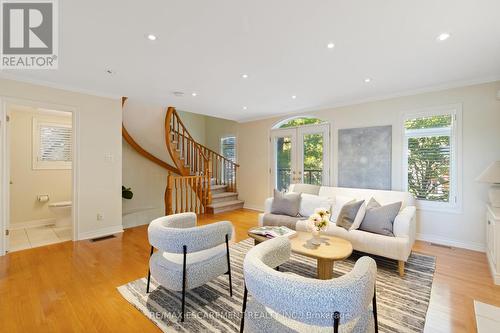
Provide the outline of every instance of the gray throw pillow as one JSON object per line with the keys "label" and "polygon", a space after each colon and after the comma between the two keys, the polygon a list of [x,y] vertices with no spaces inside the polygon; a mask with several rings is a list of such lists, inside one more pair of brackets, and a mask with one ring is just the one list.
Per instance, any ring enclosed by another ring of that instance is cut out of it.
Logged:
{"label": "gray throw pillow", "polygon": [[271,208],[271,213],[274,214],[286,215],[294,217],[298,215],[300,210],[301,193],[289,192],[291,193],[284,193],[274,189],[274,196]]}
{"label": "gray throw pillow", "polygon": [[345,204],[342,208],[340,212],[337,220],[336,225],[345,229],[348,230],[350,229],[353,223],[360,208],[364,202],[364,200],[360,200],[362,201],[358,201],[350,203]]}
{"label": "gray throw pillow", "polygon": [[380,205],[376,200],[372,198],[369,202],[367,206],[365,216],[359,228],[361,230],[373,233],[389,236],[394,236],[393,231],[393,225],[394,221],[400,210],[402,202],[397,202],[383,206]]}

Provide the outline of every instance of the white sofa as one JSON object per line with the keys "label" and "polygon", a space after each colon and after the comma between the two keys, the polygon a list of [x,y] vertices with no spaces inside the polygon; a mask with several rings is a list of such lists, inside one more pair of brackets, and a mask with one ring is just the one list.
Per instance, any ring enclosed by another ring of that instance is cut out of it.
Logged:
{"label": "white sofa", "polygon": [[[360,230],[348,230],[337,226],[331,222],[324,234],[335,236],[349,240],[352,244],[354,249],[363,252],[397,260],[400,275],[404,276],[404,265],[410,255],[416,236],[416,210],[414,197],[408,192],[361,189],[321,186],[315,186],[303,184],[291,184],[289,191],[296,192],[306,193],[330,198],[333,205],[332,210],[335,210],[335,197],[338,195],[351,197],[357,200],[365,200],[366,204],[373,197],[382,205],[402,201],[401,209],[394,222],[393,227],[394,237],[371,233]],[[270,214],[273,197],[266,199],[264,213],[259,215],[259,224],[264,225],[264,214]],[[296,218],[295,229],[299,231],[308,231],[307,226],[306,217]],[[308,207],[313,209],[319,207]],[[304,200],[302,204],[308,201]]]}

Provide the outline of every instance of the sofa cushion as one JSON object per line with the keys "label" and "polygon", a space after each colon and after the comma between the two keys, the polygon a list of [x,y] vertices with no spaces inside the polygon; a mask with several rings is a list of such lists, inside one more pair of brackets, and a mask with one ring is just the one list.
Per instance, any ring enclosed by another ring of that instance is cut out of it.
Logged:
{"label": "sofa cushion", "polygon": [[364,203],[364,199],[359,201],[351,202],[344,205],[341,210],[337,219],[336,224],[337,226],[345,228],[346,230],[350,230],[355,221],[359,211],[361,207]]}
{"label": "sofa cushion", "polygon": [[274,189],[274,197],[271,208],[271,213],[292,216],[296,216],[299,214],[301,198],[301,193],[296,193],[292,192],[288,193],[284,193]]}
{"label": "sofa cushion", "polygon": [[336,222],[341,211],[343,206],[348,203],[355,201],[355,198],[346,196],[338,195],[335,198],[335,202],[332,211],[330,220],[333,222]]}
{"label": "sofa cushion", "polygon": [[264,226],[285,226],[293,230],[295,230],[297,221],[298,221],[304,218],[300,217],[293,217],[285,215],[274,214],[270,213],[267,213],[263,215],[262,224]]}
{"label": "sofa cushion", "polygon": [[372,198],[368,204],[366,210],[365,216],[359,228],[361,230],[373,233],[389,236],[394,236],[393,231],[393,225],[394,221],[400,210],[402,203],[398,202],[382,206],[374,199]]}
{"label": "sofa cushion", "polygon": [[290,185],[290,191],[292,192],[301,193],[305,193],[313,195],[318,195],[320,188],[321,187],[317,185],[305,184],[294,184]]}
{"label": "sofa cushion", "polygon": [[315,209],[322,208],[326,209],[331,212],[331,210],[333,203],[333,198],[325,197],[314,195],[302,193],[300,207],[300,212],[299,210],[300,215],[304,217],[308,217],[314,213]]}
{"label": "sofa cushion", "polygon": [[367,203],[371,198],[375,198],[382,206],[388,204],[401,201],[403,210],[406,206],[415,206],[415,201],[413,195],[407,192],[369,189],[349,188],[321,186],[318,194],[321,196],[325,196],[334,198],[339,195],[351,197],[360,200],[364,199]]}
{"label": "sofa cushion", "polygon": [[363,203],[359,209],[354,220],[354,221],[349,230],[354,230],[358,229],[362,222],[364,218],[366,211],[366,203],[364,199],[363,202]]}

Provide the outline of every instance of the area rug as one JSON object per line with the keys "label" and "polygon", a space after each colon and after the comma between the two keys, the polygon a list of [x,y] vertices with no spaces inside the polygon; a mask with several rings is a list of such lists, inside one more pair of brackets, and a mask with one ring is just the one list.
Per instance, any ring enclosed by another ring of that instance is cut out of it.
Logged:
{"label": "area rug", "polygon": [[[231,245],[230,250],[233,287],[233,298],[229,297],[228,284],[228,276],[224,275],[201,287],[189,291],[186,295],[186,315],[184,324],[180,322],[181,293],[167,290],[161,287],[152,278],[151,292],[146,294],[146,278],[142,278],[117,288],[123,297],[145,315],[164,332],[239,332],[243,291],[242,265],[245,254],[253,245],[253,240],[247,239],[241,242]],[[397,274],[397,261],[375,256],[371,256],[377,261],[377,298],[379,325],[379,332],[423,332],[429,302],[435,266],[435,257],[413,252],[406,264],[406,275],[402,278]],[[316,260],[292,253],[291,259],[280,267],[280,271],[289,271],[303,276],[316,277]],[[335,263],[334,275],[339,276],[349,272],[358,258],[364,254],[354,252],[350,258]]]}

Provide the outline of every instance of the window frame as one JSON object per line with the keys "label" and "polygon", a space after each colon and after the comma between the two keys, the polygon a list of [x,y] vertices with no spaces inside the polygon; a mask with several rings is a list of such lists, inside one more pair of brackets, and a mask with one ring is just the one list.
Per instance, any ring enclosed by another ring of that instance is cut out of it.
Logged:
{"label": "window frame", "polygon": [[234,163],[237,163],[237,158],[238,154],[237,149],[237,139],[236,135],[223,135],[225,136],[221,136],[219,140],[219,154],[224,157],[226,158],[223,153],[223,141],[226,139],[230,138],[234,138]]}
{"label": "window frame", "polygon": [[[408,112],[404,112],[401,123],[402,137],[402,190],[408,192],[408,139],[417,137],[450,135],[450,172],[451,180],[450,187],[449,202],[441,202],[415,199],[417,209],[425,211],[432,211],[458,213],[462,213],[462,104],[451,104]],[[411,130],[406,131],[405,126],[405,122],[410,119],[430,117],[441,115],[452,115],[452,124],[450,128],[434,128]]]}
{"label": "window frame", "polygon": [[[40,119],[36,117],[33,117],[32,138],[32,170],[67,170],[72,169],[72,161],[40,161],[38,157],[40,146],[40,126],[46,126],[59,127],[70,128],[72,131],[72,124],[68,122],[56,122],[58,121]],[[73,140],[73,131],[71,134],[71,140]],[[73,151],[71,153],[71,157],[73,160]],[[72,142],[71,144],[71,150],[73,150]]]}

